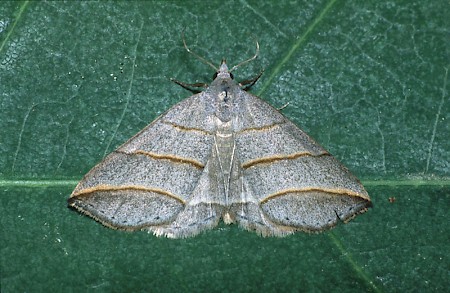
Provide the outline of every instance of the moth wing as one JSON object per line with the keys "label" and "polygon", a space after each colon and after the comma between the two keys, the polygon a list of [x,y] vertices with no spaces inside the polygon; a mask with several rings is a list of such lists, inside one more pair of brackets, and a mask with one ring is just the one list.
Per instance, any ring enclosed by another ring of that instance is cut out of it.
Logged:
{"label": "moth wing", "polygon": [[369,196],[357,178],[345,167],[305,133],[268,104],[254,96],[248,95],[245,106],[249,117],[241,119],[240,128],[236,130],[236,150],[241,170],[240,178],[234,186],[232,212],[242,227],[251,230],[255,230],[264,235],[286,235],[298,230],[309,231],[320,231],[333,226],[339,221],[348,221],[356,215],[364,212],[372,205]]}
{"label": "moth wing", "polygon": [[[99,221],[109,227],[128,230],[147,229],[158,235],[163,235],[174,238],[192,236],[206,229],[217,225],[221,214],[221,208],[217,181],[212,180],[209,170],[214,168],[214,160],[209,163],[213,143],[212,130],[213,125],[208,122],[210,118],[209,106],[205,99],[204,93],[200,93],[178,103],[108,156],[85,175],[68,199],[69,205]],[[217,195],[211,199],[211,194]]]}

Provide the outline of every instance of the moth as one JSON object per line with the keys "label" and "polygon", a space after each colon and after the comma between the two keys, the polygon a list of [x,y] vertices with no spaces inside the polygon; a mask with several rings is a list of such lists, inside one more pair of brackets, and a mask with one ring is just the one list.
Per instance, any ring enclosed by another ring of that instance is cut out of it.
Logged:
{"label": "moth", "polygon": [[129,230],[148,230],[159,236],[178,238],[194,236],[205,230],[215,227],[221,219],[227,224],[236,223],[244,229],[254,231],[263,236],[286,236],[296,231],[317,232],[334,226],[340,221],[347,222],[355,216],[366,211],[371,205],[371,201],[363,186],[354,175],[328,152],[273,107],[259,98],[245,91],[260,77],[241,83],[235,81],[231,73],[239,66],[256,58],[259,50],[258,43],[255,56],[229,69],[224,59],[219,68],[191,51],[183,40],[186,50],[216,70],[211,85],[177,83],[184,87],[206,87],[202,91],[178,103],[113,152],[86,174],[76,187],[68,200],[70,206],[111,228]]}

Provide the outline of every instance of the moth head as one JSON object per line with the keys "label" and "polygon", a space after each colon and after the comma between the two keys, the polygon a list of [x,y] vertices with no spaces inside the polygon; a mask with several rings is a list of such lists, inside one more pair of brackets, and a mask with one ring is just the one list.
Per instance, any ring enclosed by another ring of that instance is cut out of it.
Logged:
{"label": "moth head", "polygon": [[228,68],[228,66],[226,64],[226,60],[224,59],[222,59],[221,64],[218,70],[214,73],[213,78],[214,81],[219,75],[229,75],[230,78],[233,79],[235,78]]}

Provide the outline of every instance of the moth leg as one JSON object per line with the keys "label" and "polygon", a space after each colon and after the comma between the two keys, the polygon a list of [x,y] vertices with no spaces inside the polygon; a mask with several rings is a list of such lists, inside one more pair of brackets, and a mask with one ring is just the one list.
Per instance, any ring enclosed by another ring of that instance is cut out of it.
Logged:
{"label": "moth leg", "polygon": [[287,103],[280,107],[281,108],[275,108],[279,111],[280,111],[287,107],[290,103],[291,102],[287,102]]}
{"label": "moth leg", "polygon": [[250,89],[259,79],[262,75],[264,71],[263,69],[257,76],[251,79],[242,81],[239,84],[239,85],[242,89],[242,90],[246,91]]}
{"label": "moth leg", "polygon": [[182,82],[172,78],[170,78],[171,81],[190,91],[195,94],[198,93],[202,92],[202,90],[196,89],[193,88],[207,88],[208,86],[208,84],[204,83],[196,83],[190,84]]}

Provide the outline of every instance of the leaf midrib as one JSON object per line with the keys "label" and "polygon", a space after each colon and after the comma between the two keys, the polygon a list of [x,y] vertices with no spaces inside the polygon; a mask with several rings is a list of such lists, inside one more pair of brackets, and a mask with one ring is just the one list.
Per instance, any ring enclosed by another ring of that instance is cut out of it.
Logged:
{"label": "leaf midrib", "polygon": [[[436,179],[429,180],[427,179],[399,179],[391,180],[387,179],[377,180],[373,180],[369,179],[365,180],[361,180],[362,184],[367,187],[374,187],[385,186],[389,187],[406,186],[420,187],[437,186],[450,187],[450,178],[438,178]],[[69,187],[74,186],[82,179],[60,179],[56,180],[40,179],[35,180],[19,179],[6,179],[0,180],[0,187],[24,187],[29,188],[38,187],[50,187],[65,186]]]}

